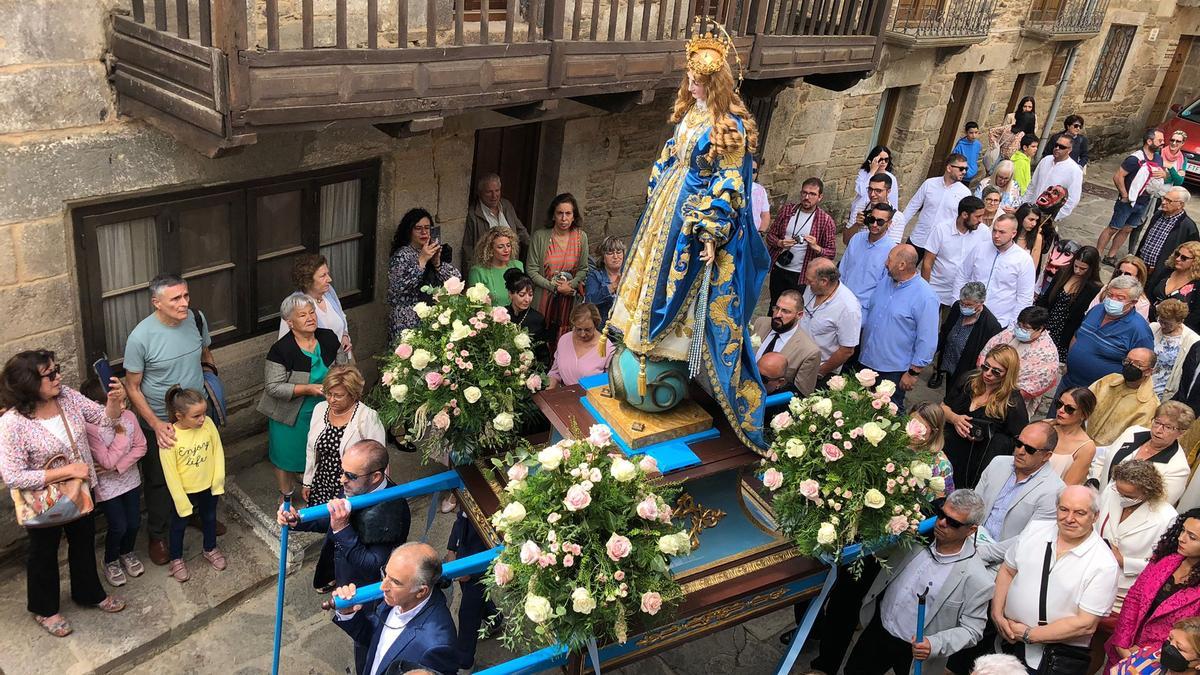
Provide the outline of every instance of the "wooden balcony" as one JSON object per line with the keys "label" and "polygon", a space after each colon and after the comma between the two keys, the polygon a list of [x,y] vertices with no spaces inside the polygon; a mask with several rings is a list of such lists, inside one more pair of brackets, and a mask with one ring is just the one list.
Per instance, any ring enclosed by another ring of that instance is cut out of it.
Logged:
{"label": "wooden balcony", "polygon": [[1109,0],[1034,0],[1028,16],[1022,26],[1021,34],[1026,37],[1047,42],[1068,42],[1085,40],[1100,34]]}
{"label": "wooden balcony", "polygon": [[338,125],[374,125],[392,135],[414,134],[439,127],[446,116],[484,108],[526,120],[546,114],[567,99],[610,110],[622,110],[653,99],[656,90],[677,88],[684,70],[683,44],[692,32],[694,15],[720,19],[734,38],[747,81],[779,81],[800,77],[865,74],[877,65],[888,0],[398,0],[385,5],[377,0],[316,0],[328,13],[317,13],[313,0],[132,0],[128,11],[114,11],[111,38],[111,76],[122,112],[145,120],[211,157],[257,141],[257,134]]}
{"label": "wooden balcony", "polygon": [[986,40],[992,22],[995,0],[965,0],[961,2],[954,0],[901,0],[897,5],[895,14],[885,33],[885,39],[889,43],[910,49],[921,48],[960,48]]}

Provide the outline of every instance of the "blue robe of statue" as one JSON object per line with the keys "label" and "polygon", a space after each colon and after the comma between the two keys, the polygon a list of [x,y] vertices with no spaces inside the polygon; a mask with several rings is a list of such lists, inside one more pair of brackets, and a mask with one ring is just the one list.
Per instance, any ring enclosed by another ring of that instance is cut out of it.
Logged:
{"label": "blue robe of statue", "polygon": [[[706,303],[700,381],[712,393],[742,441],[761,451],[767,447],[762,435],[765,395],[749,340],[751,317],[769,266],[769,256],[749,209],[753,159],[744,147],[717,159],[715,167],[708,159],[712,114],[697,102],[676,127],[651,171],[646,209],[639,220],[610,316],[610,324],[622,333],[625,346],[637,355],[659,360],[687,361],[698,303]],[[713,240],[717,248],[707,297],[700,297],[705,264],[698,259],[704,241]],[[744,130],[741,119],[736,119],[740,131]]]}

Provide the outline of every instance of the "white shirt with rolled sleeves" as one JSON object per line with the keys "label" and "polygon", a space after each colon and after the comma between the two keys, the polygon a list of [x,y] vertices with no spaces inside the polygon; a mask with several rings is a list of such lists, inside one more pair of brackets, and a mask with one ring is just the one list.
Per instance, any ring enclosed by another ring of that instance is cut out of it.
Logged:
{"label": "white shirt with rolled sleeves", "polygon": [[1055,162],[1053,155],[1047,155],[1038,162],[1023,198],[1026,203],[1033,203],[1048,188],[1053,185],[1060,185],[1066,189],[1067,196],[1064,204],[1056,216],[1056,220],[1064,219],[1071,214],[1081,198],[1083,181],[1083,169],[1072,159],[1068,158],[1061,162]]}
{"label": "white shirt with rolled sleeves", "polygon": [[960,284],[956,283],[968,255],[976,248],[985,244],[990,245],[990,228],[981,224],[974,231],[960,232],[956,224],[952,223],[947,227],[944,223],[934,227],[925,245],[927,252],[936,256],[933,263],[929,280],[930,286],[938,296],[941,305],[949,306],[959,299]]}
{"label": "white shirt with rolled sleeves", "polygon": [[[1046,619],[1049,623],[1076,615],[1081,610],[1098,617],[1107,617],[1115,600],[1120,570],[1114,557],[1099,535],[1093,530],[1086,540],[1061,557],[1057,556],[1058,521],[1032,521],[1006,554],[1004,564],[1016,572],[1006,594],[1004,613],[1006,617],[1032,627],[1038,626],[1042,571],[1047,541],[1051,542],[1053,551],[1047,588]],[[1026,665],[1035,669],[1040,665],[1044,644],[1028,644],[1026,648]],[[1085,647],[1090,643],[1091,635],[1063,641],[1067,644]]]}
{"label": "white shirt with rolled sleeves", "polygon": [[955,288],[961,289],[962,285],[970,281],[979,281],[987,287],[986,305],[996,318],[1002,328],[1010,327],[1015,321],[1020,311],[1033,304],[1036,270],[1031,257],[1027,251],[1011,243],[1006,251],[1000,253],[989,239],[978,243],[973,250],[969,251],[959,270],[959,275],[955,282]]}
{"label": "white shirt with rolled sleeves", "polygon": [[[844,284],[839,283],[838,287],[826,301],[818,306],[811,288],[806,288],[803,295],[804,307],[798,323],[799,327],[809,335],[818,346],[822,362],[827,361],[836,349],[843,347],[856,347],[859,343],[861,331],[862,314],[859,302],[853,291]],[[833,373],[841,371],[839,366]]]}
{"label": "white shirt with rolled sleeves", "polygon": [[[957,208],[962,199],[971,195],[970,189],[958,180],[949,186],[945,185],[944,176],[935,176],[924,181],[921,186],[902,212],[901,228],[912,221],[920,211],[920,219],[909,237],[911,244],[924,248],[934,226],[941,224],[948,224],[952,226],[957,217]],[[893,221],[893,229],[898,225]]]}

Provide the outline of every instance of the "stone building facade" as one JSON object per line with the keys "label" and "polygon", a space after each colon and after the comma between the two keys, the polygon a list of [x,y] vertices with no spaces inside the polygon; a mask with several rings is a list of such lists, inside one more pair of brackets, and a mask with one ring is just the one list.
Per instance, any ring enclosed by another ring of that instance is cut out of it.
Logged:
{"label": "stone building facade", "polygon": [[[445,241],[457,244],[465,221],[478,130],[519,124],[511,118],[487,111],[450,118],[441,129],[407,138],[393,138],[367,125],[267,136],[237,154],[210,160],[144,123],[118,115],[106,69],[107,17],[116,0],[3,2],[5,18],[0,27],[0,203],[0,358],[30,347],[56,350],[72,385],[86,376],[91,358],[105,348],[93,323],[104,313],[87,299],[103,297],[82,261],[96,245],[76,216],[102,205],[274,178],[366,162],[377,169],[371,254],[363,263],[372,269],[373,292],[348,311],[357,354],[370,377],[370,355],[385,349],[387,265],[390,242],[401,214],[417,205],[432,211]],[[841,218],[852,194],[854,172],[868,149],[887,91],[903,88],[889,100],[896,108],[889,142],[898,157],[904,202],[928,168],[957,73],[976,72],[964,114],[986,126],[1000,122],[1017,74],[1035,74],[1030,86],[1044,115],[1055,87],[1042,83],[1056,46],[1021,37],[1019,26],[1026,0],[1001,1],[988,39],[957,53],[885,46],[881,69],[847,91],[834,92],[798,81],[778,94],[768,137],[762,149],[762,179],[774,201],[795,197],[806,175],[821,175],[829,186],[826,204]],[[615,115],[568,101],[531,131],[539,143],[529,193],[532,227],[545,226],[544,206],[559,191],[578,196],[591,238],[630,234],[643,203],[648,169],[670,131],[666,120],[675,92],[662,89],[651,102]],[[1168,1],[1146,5],[1116,0],[1100,34],[1083,45],[1061,110],[1083,114],[1098,151],[1128,147],[1139,132],[1179,33],[1200,33],[1200,12]],[[225,437],[232,441],[261,430],[264,421],[252,410],[261,390],[262,359],[274,334],[260,329],[216,349],[234,420]],[[1137,26],[1137,36],[1110,102],[1084,103],[1084,90],[1111,22]],[[0,520],[0,551],[20,536],[9,519]],[[1156,41],[1140,38],[1157,29]]]}

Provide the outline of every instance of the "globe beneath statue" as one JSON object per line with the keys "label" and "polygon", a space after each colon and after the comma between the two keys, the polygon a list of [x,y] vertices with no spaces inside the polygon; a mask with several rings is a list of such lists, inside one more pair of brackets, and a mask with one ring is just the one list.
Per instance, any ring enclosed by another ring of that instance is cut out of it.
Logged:
{"label": "globe beneath statue", "polygon": [[[625,402],[639,410],[652,413],[661,413],[672,409],[686,399],[689,385],[688,366],[687,361],[644,359],[623,346],[618,346],[608,368],[609,389],[612,397]],[[638,381],[644,377],[644,388]]]}

